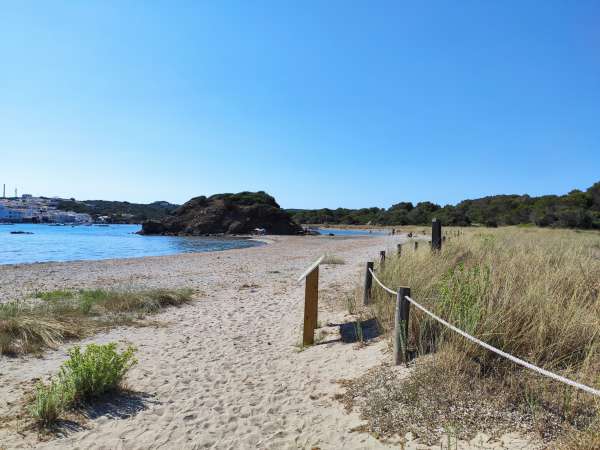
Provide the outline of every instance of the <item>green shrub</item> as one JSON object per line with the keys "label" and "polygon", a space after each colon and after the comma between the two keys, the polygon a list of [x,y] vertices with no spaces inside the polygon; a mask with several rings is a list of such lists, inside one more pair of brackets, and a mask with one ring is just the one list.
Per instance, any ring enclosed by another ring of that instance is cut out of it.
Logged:
{"label": "green shrub", "polygon": [[47,385],[41,383],[37,385],[32,404],[29,407],[29,411],[39,426],[47,427],[55,423],[62,413],[78,404],[91,401],[108,392],[118,390],[127,371],[138,362],[134,356],[135,349],[131,346],[121,353],[118,352],[116,342],[103,345],[89,344],[83,352],[79,346],[73,347],[69,352],[69,358],[61,367],[58,376]]}
{"label": "green shrub", "polygon": [[69,352],[70,358],[63,365],[59,374],[59,379],[61,383],[72,386],[74,394],[74,401],[82,402],[102,395],[107,392],[117,389],[126,373],[137,361],[134,357],[135,348],[129,347],[123,352],[119,354],[116,348],[116,342],[103,345],[91,344],[82,352],[79,346],[73,347]]}

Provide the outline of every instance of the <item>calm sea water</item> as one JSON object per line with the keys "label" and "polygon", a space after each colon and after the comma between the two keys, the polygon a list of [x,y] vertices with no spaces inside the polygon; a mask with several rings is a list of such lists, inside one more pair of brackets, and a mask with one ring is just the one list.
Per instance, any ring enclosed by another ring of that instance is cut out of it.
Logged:
{"label": "calm sea water", "polygon": [[[238,239],[204,238],[194,237],[143,236],[134,234],[142,228],[138,225],[81,226],[55,226],[36,224],[17,224],[8,226],[0,224],[0,264],[28,263],[50,261],[95,260],[102,259],[153,256],[198,252],[216,251],[257,246],[260,242]],[[10,231],[26,231],[34,234],[11,234]]]}
{"label": "calm sea water", "polygon": [[369,230],[363,229],[347,229],[325,228],[319,228],[320,233],[323,235],[332,234],[342,236],[360,236],[367,235],[380,236],[389,234],[389,231],[381,230],[372,230],[370,233]]}

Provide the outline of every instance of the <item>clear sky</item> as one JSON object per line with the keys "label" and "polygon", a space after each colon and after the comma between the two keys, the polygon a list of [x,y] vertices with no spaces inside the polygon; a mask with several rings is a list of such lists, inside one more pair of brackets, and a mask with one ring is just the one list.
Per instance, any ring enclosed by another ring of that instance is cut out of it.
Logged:
{"label": "clear sky", "polygon": [[563,194],[574,188],[584,189],[600,178],[600,3],[596,1],[312,1],[95,1],[9,1],[0,3],[0,182],[18,192],[92,199],[183,202],[195,195],[263,189],[276,197],[282,206],[298,208],[388,206],[399,201],[454,203],[462,199],[502,193]]}

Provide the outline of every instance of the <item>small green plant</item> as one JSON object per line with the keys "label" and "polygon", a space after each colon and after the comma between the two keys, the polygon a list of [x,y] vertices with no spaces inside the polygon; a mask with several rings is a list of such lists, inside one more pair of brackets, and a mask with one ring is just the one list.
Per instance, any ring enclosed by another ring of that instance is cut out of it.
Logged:
{"label": "small green plant", "polygon": [[127,371],[137,363],[134,355],[135,349],[131,346],[122,352],[118,353],[116,342],[102,345],[89,344],[83,352],[79,346],[73,347],[69,352],[69,359],[62,365],[58,375],[47,385],[40,383],[36,386],[33,401],[29,408],[30,413],[39,426],[48,427],[55,423],[63,412],[79,404],[91,401],[108,392],[118,390]]}
{"label": "small green plant", "polygon": [[357,342],[362,343],[364,343],[364,338],[363,331],[360,318],[354,322],[355,332],[356,332]]}
{"label": "small green plant", "polygon": [[69,385],[65,385],[56,380],[54,380],[47,386],[42,383],[37,384],[33,402],[29,408],[30,413],[39,426],[43,427],[47,427],[55,423],[71,402],[73,391]]}
{"label": "small green plant", "polygon": [[74,347],[68,352],[70,357],[64,364],[59,374],[59,379],[62,383],[73,386],[74,400],[78,402],[83,402],[92,398],[98,397],[118,387],[127,371],[138,362],[134,356],[135,351],[134,347],[129,347],[122,353],[117,352],[116,343],[110,343],[105,345],[89,344],[83,353],[78,345]]}

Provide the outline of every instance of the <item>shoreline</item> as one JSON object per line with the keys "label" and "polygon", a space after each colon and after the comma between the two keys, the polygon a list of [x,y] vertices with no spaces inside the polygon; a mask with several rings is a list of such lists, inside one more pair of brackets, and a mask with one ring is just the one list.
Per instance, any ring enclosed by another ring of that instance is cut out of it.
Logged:
{"label": "shoreline", "polygon": [[[363,345],[341,341],[341,325],[353,325],[360,317],[349,313],[347,299],[363,281],[365,261],[375,260],[382,249],[395,249],[397,244],[407,240],[405,234],[365,236],[265,236],[270,245],[219,251],[121,259],[0,267],[0,302],[40,290],[107,288],[114,289],[191,288],[194,293],[191,304],[163,309],[145,326],[118,326],[80,341],[67,342],[38,356],[28,355],[17,357],[0,356],[0,448],[79,449],[118,448],[137,449],[174,448],[186,450],[205,448],[337,448],[375,450],[398,448],[403,436],[381,442],[368,433],[355,432],[364,424],[357,412],[348,412],[340,401],[345,381],[358,378],[373,368],[390,364],[389,339],[382,335]],[[80,418],[69,428],[62,428],[59,436],[42,442],[34,430],[24,429],[25,400],[39,381],[47,382],[58,370],[72,346],[110,342],[137,347],[138,364],[127,375],[127,399],[116,398],[91,407],[92,414]],[[305,285],[296,278],[322,254],[332,255],[339,262],[321,265],[319,276],[319,300],[315,346],[301,346]],[[524,448],[510,443],[525,442],[513,432],[501,448]],[[403,366],[391,366],[400,377],[409,377],[413,369]],[[406,448],[440,449],[411,442]],[[465,449],[481,448],[464,444]]]}
{"label": "shoreline", "polygon": [[[6,448],[97,448],[99,441],[107,448],[294,448],[301,447],[382,449],[391,447],[365,434],[347,432],[361,423],[356,414],[346,414],[334,396],[341,389],[337,379],[358,376],[384,359],[387,342],[381,340],[359,350],[352,345],[337,341],[334,334],[325,335],[325,343],[299,351],[300,326],[302,322],[304,286],[296,281],[299,274],[322,253],[334,254],[346,263],[322,266],[319,318],[324,323],[344,323],[350,319],[344,309],[343,296],[351,292],[359,279],[361,262],[376,256],[380,248],[394,245],[387,237],[267,236],[272,244],[223,252],[196,253],[140,258],[0,267],[0,299],[19,296],[37,290],[106,287],[117,288],[190,287],[196,292],[192,304],[167,309],[155,317],[161,326],[115,328],[82,341],[63,344],[58,350],[45,352],[42,358],[31,356],[12,358],[0,356],[2,375],[0,382],[0,441]],[[128,387],[143,395],[139,409],[120,419],[100,415],[84,423],[84,429],[44,443],[31,433],[22,436],[15,432],[15,423],[6,419],[19,414],[21,400],[33,386],[35,379],[47,380],[66,358],[66,350],[75,344],[112,342],[131,343],[138,348],[139,363],[127,378]]]}
{"label": "shoreline", "polygon": [[[272,242],[268,240],[262,240],[256,236],[252,235],[231,235],[191,236],[173,236],[151,235],[142,235],[149,238],[158,237],[167,237],[171,238],[180,237],[183,239],[199,239],[208,241],[223,242],[246,241],[257,244],[251,246],[243,247],[222,248],[222,249],[215,248],[207,250],[189,251],[183,251],[163,254],[136,256],[131,256],[100,258],[78,259],[52,260],[48,260],[25,262],[0,262],[0,269],[4,267],[14,266],[23,267],[33,265],[70,263],[90,261],[105,261],[129,259],[134,259],[169,256],[188,254],[204,253],[219,252],[257,247]],[[47,224],[34,224],[37,225],[43,225],[48,226]]]}

